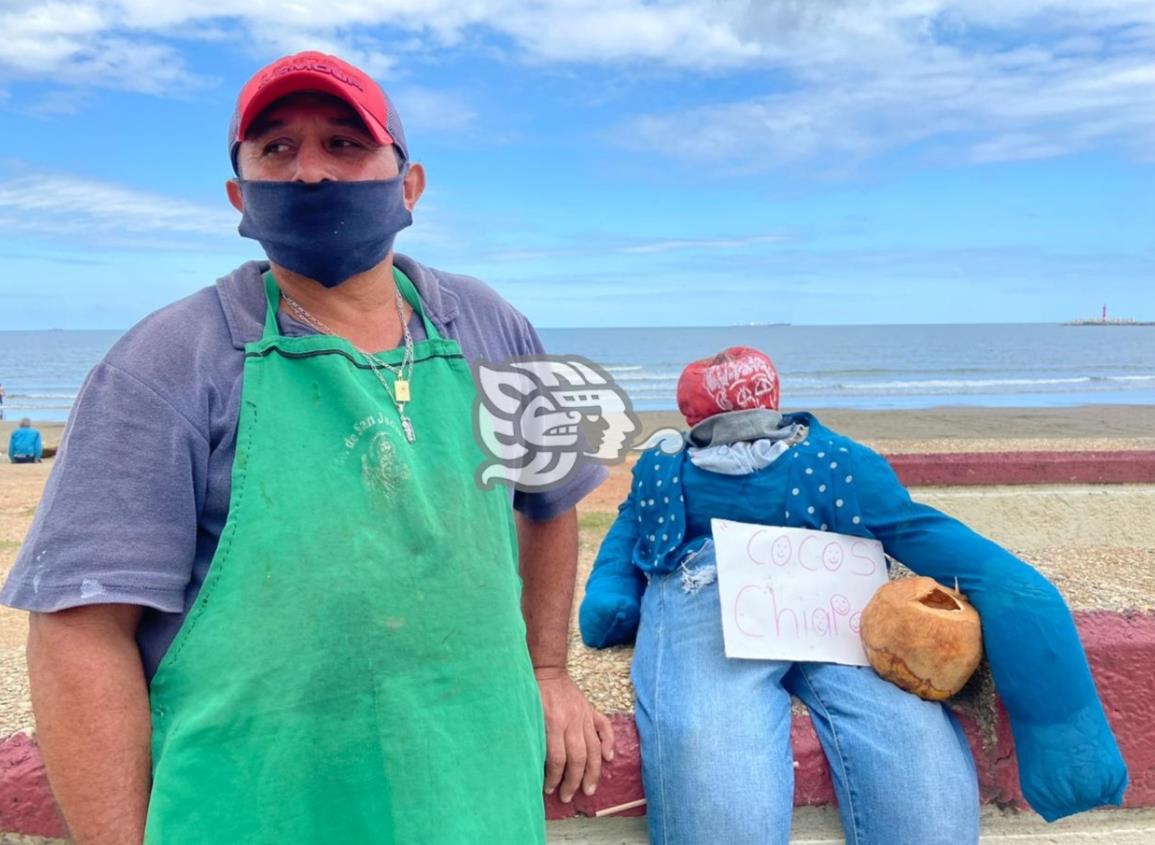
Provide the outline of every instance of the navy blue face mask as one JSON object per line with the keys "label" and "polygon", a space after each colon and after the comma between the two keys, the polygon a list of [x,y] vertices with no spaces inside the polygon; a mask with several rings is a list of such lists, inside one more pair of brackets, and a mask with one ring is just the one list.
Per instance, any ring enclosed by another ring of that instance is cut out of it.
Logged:
{"label": "navy blue face mask", "polygon": [[326,181],[318,183],[238,180],[245,206],[238,233],[260,243],[269,259],[276,264],[328,287],[333,287],[379,264],[391,251],[396,234],[412,223],[411,213],[405,208],[403,193],[404,172],[394,179],[373,181]]}

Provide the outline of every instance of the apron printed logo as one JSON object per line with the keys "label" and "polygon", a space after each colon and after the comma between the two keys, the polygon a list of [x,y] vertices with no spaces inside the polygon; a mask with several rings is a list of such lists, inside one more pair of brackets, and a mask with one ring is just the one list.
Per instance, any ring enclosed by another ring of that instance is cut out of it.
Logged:
{"label": "apron printed logo", "polygon": [[361,459],[363,480],[368,487],[379,491],[392,498],[408,478],[408,467],[398,459],[394,438],[384,432],[379,432],[370,439],[366,450]]}
{"label": "apron printed logo", "polygon": [[510,359],[501,367],[479,362],[472,365],[478,390],[474,417],[476,436],[487,457],[478,472],[478,483],[485,489],[502,482],[523,491],[541,491],[564,483],[584,461],[619,463],[633,445],[630,436],[641,430],[628,396],[599,365],[579,357],[537,356]]}
{"label": "apron printed logo", "polygon": [[408,465],[397,453],[397,441],[404,436],[394,421],[383,412],[362,418],[354,426],[352,433],[344,438],[344,445],[354,456],[359,453],[362,479],[367,488],[382,494],[387,498],[393,498],[410,475]]}

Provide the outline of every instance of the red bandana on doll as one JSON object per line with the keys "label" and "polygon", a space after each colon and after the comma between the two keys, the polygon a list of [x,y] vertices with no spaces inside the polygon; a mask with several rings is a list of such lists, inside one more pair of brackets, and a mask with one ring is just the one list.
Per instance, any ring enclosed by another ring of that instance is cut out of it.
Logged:
{"label": "red bandana on doll", "polygon": [[719,413],[760,408],[778,410],[780,385],[777,371],[771,359],[763,353],[751,347],[730,347],[714,356],[696,361],[687,366],[680,377],[677,388],[677,404],[687,423],[692,427],[702,420]]}

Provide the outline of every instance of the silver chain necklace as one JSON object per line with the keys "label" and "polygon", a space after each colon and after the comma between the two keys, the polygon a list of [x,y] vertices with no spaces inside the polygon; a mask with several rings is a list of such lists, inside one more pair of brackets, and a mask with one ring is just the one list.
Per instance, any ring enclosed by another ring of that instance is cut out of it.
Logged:
{"label": "silver chain necklace", "polygon": [[[404,352],[400,367],[394,367],[366,350],[354,346],[365,358],[372,372],[382,386],[397,410],[406,439],[410,443],[415,443],[415,432],[411,421],[404,412],[405,405],[411,399],[411,381],[414,359],[414,342],[403,311],[402,298],[399,290],[395,288],[395,299],[398,318],[403,330]],[[297,301],[282,291],[283,300],[297,318],[317,331],[330,336],[337,336],[334,331]],[[380,371],[383,367],[394,375],[394,389],[390,388],[388,381]]]}

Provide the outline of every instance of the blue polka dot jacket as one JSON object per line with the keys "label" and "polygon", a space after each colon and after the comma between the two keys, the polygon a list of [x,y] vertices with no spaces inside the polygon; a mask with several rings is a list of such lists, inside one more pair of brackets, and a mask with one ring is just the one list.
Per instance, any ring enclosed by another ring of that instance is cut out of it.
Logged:
{"label": "blue polka dot jacket", "polygon": [[917,573],[951,586],[956,582],[982,618],[985,654],[1011,721],[1025,799],[1046,819],[1052,820],[1104,804],[1120,804],[1127,784],[1127,770],[1104,713],[1070,612],[1058,591],[1037,570],[951,517],[912,499],[884,458],[868,448],[829,429],[808,413],[784,414],[782,424],[805,423],[809,434],[769,465],[748,475],[723,475],[694,466],[685,448],[671,456],[656,448],[643,453],[633,469],[631,489],[599,551],[578,616],[584,642],[595,649],[634,641],[640,618],[641,597],[649,578],[671,573],[710,537],[710,518],[828,531],[879,540],[888,555]]}

